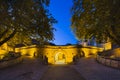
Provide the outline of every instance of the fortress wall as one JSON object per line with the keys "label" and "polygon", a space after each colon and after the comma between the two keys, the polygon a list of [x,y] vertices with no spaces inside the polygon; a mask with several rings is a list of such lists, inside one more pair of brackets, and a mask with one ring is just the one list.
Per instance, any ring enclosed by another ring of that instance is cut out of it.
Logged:
{"label": "fortress wall", "polygon": [[74,55],[75,57],[77,54],[77,57],[79,53],[83,52],[85,56],[85,57],[89,57],[91,54],[96,55],[97,55],[97,52],[103,51],[103,48],[93,47],[91,46],[87,47],[79,48],[75,46],[44,46],[40,48],[35,47],[37,46],[31,46],[33,47],[29,46],[27,47],[15,48],[16,53],[17,52],[21,52],[22,55],[26,55],[27,54],[32,57],[34,57],[35,52],[36,53],[39,55],[40,53],[43,57],[44,59],[46,57],[48,59],[48,63],[53,64],[55,63],[55,57],[57,53],[63,53],[65,55],[65,59],[66,63],[70,63],[73,62]]}

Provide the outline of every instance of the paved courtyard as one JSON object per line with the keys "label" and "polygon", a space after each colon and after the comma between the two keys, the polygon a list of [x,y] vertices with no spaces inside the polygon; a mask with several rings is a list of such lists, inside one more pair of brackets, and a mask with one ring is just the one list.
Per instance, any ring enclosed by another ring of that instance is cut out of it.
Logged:
{"label": "paved courtyard", "polygon": [[0,70],[0,80],[120,80],[120,70],[115,69],[107,67],[96,62],[94,58],[81,58],[77,64],[75,65],[42,65],[39,60],[39,59],[30,58],[26,57],[24,60],[24,62],[7,68],[1,69]]}
{"label": "paved courtyard", "polygon": [[41,64],[39,60],[40,59],[28,58],[30,57],[25,57],[24,60],[24,62],[16,65],[15,66],[7,67],[9,68],[0,69],[0,80],[39,80],[42,76],[44,72],[48,69],[48,66],[44,65]]}
{"label": "paved courtyard", "polygon": [[96,62],[97,61],[93,58],[81,58],[77,64],[75,65],[70,66],[72,67],[78,71],[86,80],[120,80],[120,70],[105,66]]}
{"label": "paved courtyard", "polygon": [[85,80],[76,70],[72,68],[67,65],[57,65],[55,66],[51,66],[43,76],[41,79],[42,80]]}

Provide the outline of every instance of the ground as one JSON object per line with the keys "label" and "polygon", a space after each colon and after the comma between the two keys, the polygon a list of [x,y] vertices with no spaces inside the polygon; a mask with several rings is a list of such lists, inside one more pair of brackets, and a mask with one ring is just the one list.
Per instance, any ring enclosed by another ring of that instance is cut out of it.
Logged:
{"label": "ground", "polygon": [[42,76],[44,72],[48,69],[48,66],[46,65],[42,65],[40,61],[39,60],[39,59],[32,58],[28,57],[24,57],[24,62],[10,67],[2,69],[0,69],[0,80],[39,80]]}
{"label": "ground", "polygon": [[41,61],[40,63],[39,59],[32,58],[28,58],[28,57],[24,59],[24,62],[10,67],[2,69],[0,69],[0,80],[120,80],[120,70],[104,66],[104,65],[97,63],[95,59],[93,58],[81,58],[78,62],[77,64],[73,65],[45,65],[41,64]]}
{"label": "ground", "polygon": [[55,65],[57,66],[53,65],[55,66],[51,66],[43,76],[40,80],[85,80],[75,69],[70,67],[67,65]]}
{"label": "ground", "polygon": [[86,80],[120,80],[120,70],[119,69],[111,68],[113,67],[108,67],[99,63],[98,64],[95,58],[81,58],[76,65],[72,65],[71,67],[72,67],[78,71]]}

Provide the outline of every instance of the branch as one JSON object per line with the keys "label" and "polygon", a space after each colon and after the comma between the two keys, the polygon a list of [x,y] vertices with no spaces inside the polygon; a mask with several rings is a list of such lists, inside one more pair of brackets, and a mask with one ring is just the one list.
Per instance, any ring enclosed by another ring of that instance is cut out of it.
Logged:
{"label": "branch", "polygon": [[15,35],[17,31],[15,29],[9,36],[0,42],[0,46],[9,40],[13,37],[15,36],[13,35]]}
{"label": "branch", "polygon": [[5,34],[6,32],[7,34],[8,30],[7,28],[1,35],[0,33],[0,40]]}
{"label": "branch", "polygon": [[110,34],[108,30],[106,30],[106,35],[112,40],[119,45],[120,45],[120,41]]}

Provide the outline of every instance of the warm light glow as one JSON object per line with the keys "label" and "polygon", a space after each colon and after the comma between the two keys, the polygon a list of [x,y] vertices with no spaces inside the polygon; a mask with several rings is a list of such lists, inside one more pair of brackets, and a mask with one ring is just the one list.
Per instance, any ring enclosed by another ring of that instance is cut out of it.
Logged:
{"label": "warm light glow", "polygon": [[[87,46],[82,48],[78,48],[78,47],[73,45],[65,46],[55,46],[45,45],[47,46],[37,48],[35,45],[31,45],[33,46],[19,47],[21,48],[15,48],[15,52],[20,52],[22,56],[23,55],[30,56],[32,58],[33,58],[37,55],[40,56],[38,55],[43,55],[43,57],[46,56],[47,58],[48,63],[53,64],[68,64],[73,62],[74,55],[75,57],[77,54],[81,54],[81,52],[83,52],[82,55],[83,53],[85,57],[89,57],[92,52],[93,55],[97,55],[97,52],[101,52],[105,49],[104,48],[100,48],[91,46]],[[0,52],[4,53],[6,52],[2,52],[2,50],[0,50]],[[2,55],[1,58],[3,57]]]}
{"label": "warm light glow", "polygon": [[55,64],[66,64],[65,61],[65,55],[63,53],[59,52],[57,54],[56,52],[55,59]]}

